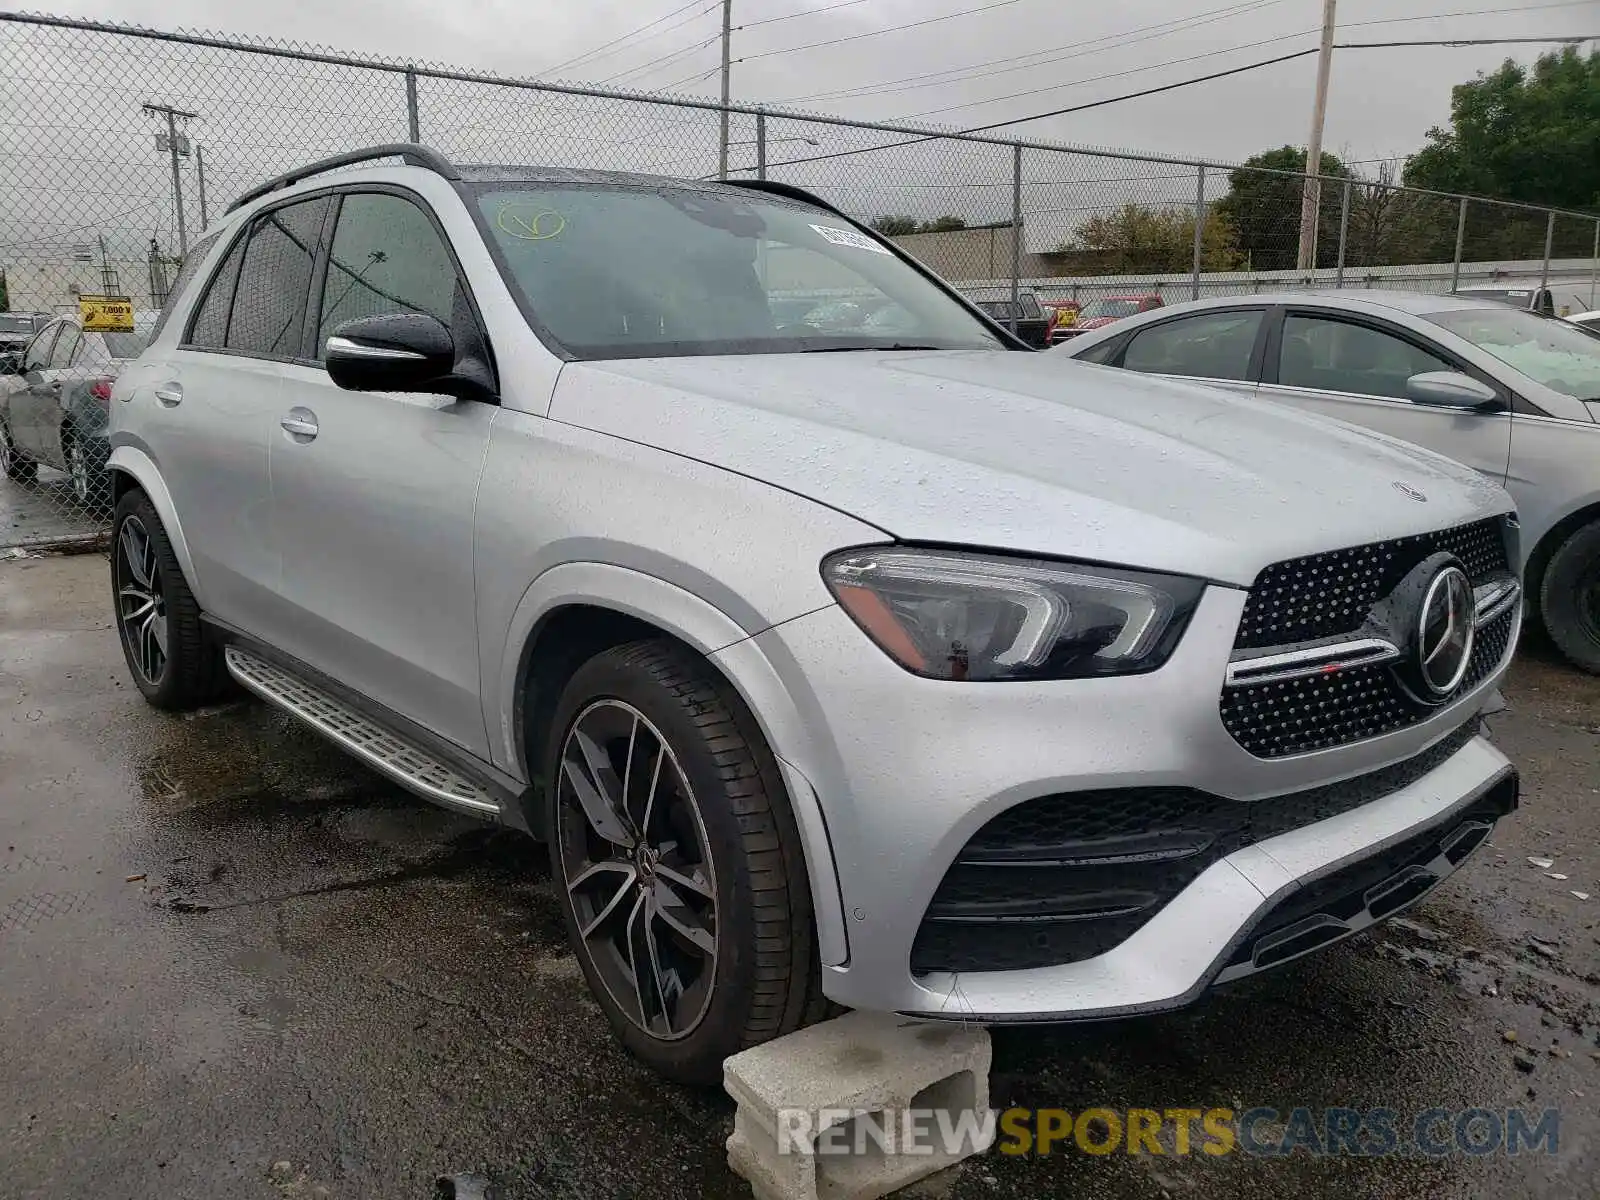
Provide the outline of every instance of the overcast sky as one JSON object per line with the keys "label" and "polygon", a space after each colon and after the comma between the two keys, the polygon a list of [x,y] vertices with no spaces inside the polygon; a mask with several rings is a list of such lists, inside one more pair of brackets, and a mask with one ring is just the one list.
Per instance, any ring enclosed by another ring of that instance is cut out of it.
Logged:
{"label": "overcast sky", "polygon": [[[1322,12],[1317,0],[1000,0],[734,0],[734,59],[734,97],[870,118],[913,118],[964,127],[1113,96],[1314,46]],[[554,73],[555,78],[597,81],[622,76],[618,84],[714,94],[720,10],[718,0],[579,0],[567,4],[522,0],[317,0],[250,9],[224,0],[52,0],[48,11],[173,28],[256,34],[352,51],[400,55],[522,76],[537,75],[683,7],[640,38]],[[1306,141],[1316,60],[1310,56],[1229,79],[1015,128],[1028,137],[1236,160],[1264,148]],[[1335,53],[1325,145],[1358,161],[1414,151],[1430,126],[1448,121],[1450,87],[1512,56],[1530,62],[1543,46],[1345,50]],[[1339,41],[1370,41],[1600,33],[1600,0],[1339,0]],[[895,27],[987,6],[989,10],[908,29]],[[944,71],[921,88],[895,82]],[[839,43],[786,53],[772,53],[837,38]],[[1018,63],[981,64],[1015,56],[1033,56]],[[709,78],[679,82],[707,70]]]}

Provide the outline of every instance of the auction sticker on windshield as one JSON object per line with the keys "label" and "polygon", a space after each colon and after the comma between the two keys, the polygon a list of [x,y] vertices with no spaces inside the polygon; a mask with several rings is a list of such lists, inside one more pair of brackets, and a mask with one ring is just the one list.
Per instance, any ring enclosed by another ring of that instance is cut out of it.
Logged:
{"label": "auction sticker on windshield", "polygon": [[812,223],[810,227],[826,240],[832,244],[867,250],[877,253],[888,255],[890,251],[869,237],[856,231]]}

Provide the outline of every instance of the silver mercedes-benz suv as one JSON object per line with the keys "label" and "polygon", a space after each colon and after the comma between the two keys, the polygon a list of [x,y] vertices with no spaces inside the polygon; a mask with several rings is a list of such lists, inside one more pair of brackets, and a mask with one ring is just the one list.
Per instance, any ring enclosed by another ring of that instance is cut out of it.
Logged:
{"label": "silver mercedes-benz suv", "polygon": [[680,1080],[717,1079],[723,1057],[841,1005],[995,1023],[1158,1011],[1346,936],[1413,903],[1452,870],[1517,802],[1517,774],[1478,731],[1520,628],[1515,519],[1503,489],[1439,455],[1268,404],[1034,354],[886,241],[807,193],[773,182],[708,183],[545,168],[456,166],[422,146],[384,146],[316,163],[248,193],[189,254],[149,350],[117,380],[111,430],[117,501],[111,566],[116,620],[136,684],[156,707],[186,709],[241,683],[426,798],[545,838],[576,959],[609,1019],[633,1052]]}

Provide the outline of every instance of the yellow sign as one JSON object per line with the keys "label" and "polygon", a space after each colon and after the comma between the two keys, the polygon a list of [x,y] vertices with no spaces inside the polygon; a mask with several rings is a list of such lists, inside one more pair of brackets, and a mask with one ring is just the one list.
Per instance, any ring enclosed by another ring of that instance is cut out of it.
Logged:
{"label": "yellow sign", "polygon": [[134,328],[134,308],[130,298],[122,296],[94,295],[80,294],[79,305],[83,327],[86,332],[132,332]]}

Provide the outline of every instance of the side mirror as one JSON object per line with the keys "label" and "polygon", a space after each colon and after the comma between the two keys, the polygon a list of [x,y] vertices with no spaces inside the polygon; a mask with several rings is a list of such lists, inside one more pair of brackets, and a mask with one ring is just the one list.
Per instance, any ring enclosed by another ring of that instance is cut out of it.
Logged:
{"label": "side mirror", "polygon": [[456,354],[453,338],[444,324],[432,316],[416,313],[398,313],[356,319],[339,325],[325,343],[325,367],[335,383],[345,390],[411,392],[455,394],[459,389],[452,377]]}
{"label": "side mirror", "polygon": [[1489,386],[1462,373],[1453,371],[1423,372],[1412,376],[1406,382],[1407,397],[1414,403],[1440,407],[1478,411],[1498,409],[1503,406],[1497,393]]}

